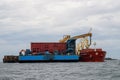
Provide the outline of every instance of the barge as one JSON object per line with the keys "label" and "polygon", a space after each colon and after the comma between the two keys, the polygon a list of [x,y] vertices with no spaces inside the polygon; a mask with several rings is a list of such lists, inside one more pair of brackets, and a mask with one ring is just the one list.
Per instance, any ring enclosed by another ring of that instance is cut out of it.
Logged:
{"label": "barge", "polygon": [[[27,49],[25,50],[23,49],[20,51],[18,56],[10,55],[8,55],[4,56],[3,61],[5,63],[13,62],[17,63],[15,62],[21,62],[19,63],[24,62],[74,62],[72,61],[79,62],[104,62],[105,57],[106,53],[106,51],[104,51],[101,49],[90,48],[91,43],[91,39],[92,33],[85,33],[87,34],[77,35],[79,36],[70,37],[70,35],[66,35],[58,42],[31,42],[31,49]],[[77,39],[81,39],[81,41],[78,45],[80,46],[75,46],[77,45],[76,42]],[[89,41],[88,39],[89,36]]]}

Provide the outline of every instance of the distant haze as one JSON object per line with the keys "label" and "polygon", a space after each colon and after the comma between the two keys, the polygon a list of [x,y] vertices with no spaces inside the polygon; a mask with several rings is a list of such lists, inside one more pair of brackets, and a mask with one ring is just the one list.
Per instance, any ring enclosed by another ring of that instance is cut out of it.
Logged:
{"label": "distant haze", "polygon": [[88,32],[90,28],[92,28],[93,38],[92,36],[93,42],[97,43],[96,47],[99,48],[103,48],[106,52],[107,50],[107,57],[110,57],[120,59],[120,0],[0,0],[0,58],[1,60],[4,55],[18,55],[18,52],[22,49],[30,48],[30,43],[35,41],[40,42],[56,42],[60,40],[63,36],[64,35],[68,34],[72,36],[83,34]]}

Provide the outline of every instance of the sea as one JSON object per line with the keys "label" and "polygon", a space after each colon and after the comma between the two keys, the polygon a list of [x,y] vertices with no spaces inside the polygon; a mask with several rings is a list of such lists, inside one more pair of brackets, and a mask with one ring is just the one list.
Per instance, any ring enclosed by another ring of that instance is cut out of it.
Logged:
{"label": "sea", "polygon": [[57,62],[41,63],[2,63],[1,61],[0,66],[0,80],[120,80],[120,60],[107,60],[104,62]]}

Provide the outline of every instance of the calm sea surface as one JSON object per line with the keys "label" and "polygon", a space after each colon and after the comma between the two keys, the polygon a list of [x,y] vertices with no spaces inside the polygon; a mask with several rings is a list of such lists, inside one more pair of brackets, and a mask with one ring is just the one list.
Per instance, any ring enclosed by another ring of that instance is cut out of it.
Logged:
{"label": "calm sea surface", "polygon": [[101,62],[100,63],[94,62],[96,63],[90,62],[80,62],[64,63],[0,63],[0,80],[120,80],[120,60],[109,60],[111,61]]}

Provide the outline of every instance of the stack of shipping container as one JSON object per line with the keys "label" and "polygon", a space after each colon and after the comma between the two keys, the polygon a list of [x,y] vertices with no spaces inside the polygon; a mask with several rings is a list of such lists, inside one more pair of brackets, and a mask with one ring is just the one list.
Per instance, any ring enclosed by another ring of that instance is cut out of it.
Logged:
{"label": "stack of shipping container", "polygon": [[66,50],[66,43],[62,43],[54,42],[51,43],[47,42],[48,43],[44,42],[46,43],[41,42],[43,43],[39,42],[41,43],[37,42],[32,42],[31,44],[31,48],[32,54],[43,54],[47,51],[48,51],[52,54],[56,52],[55,51],[59,53],[64,54]]}

